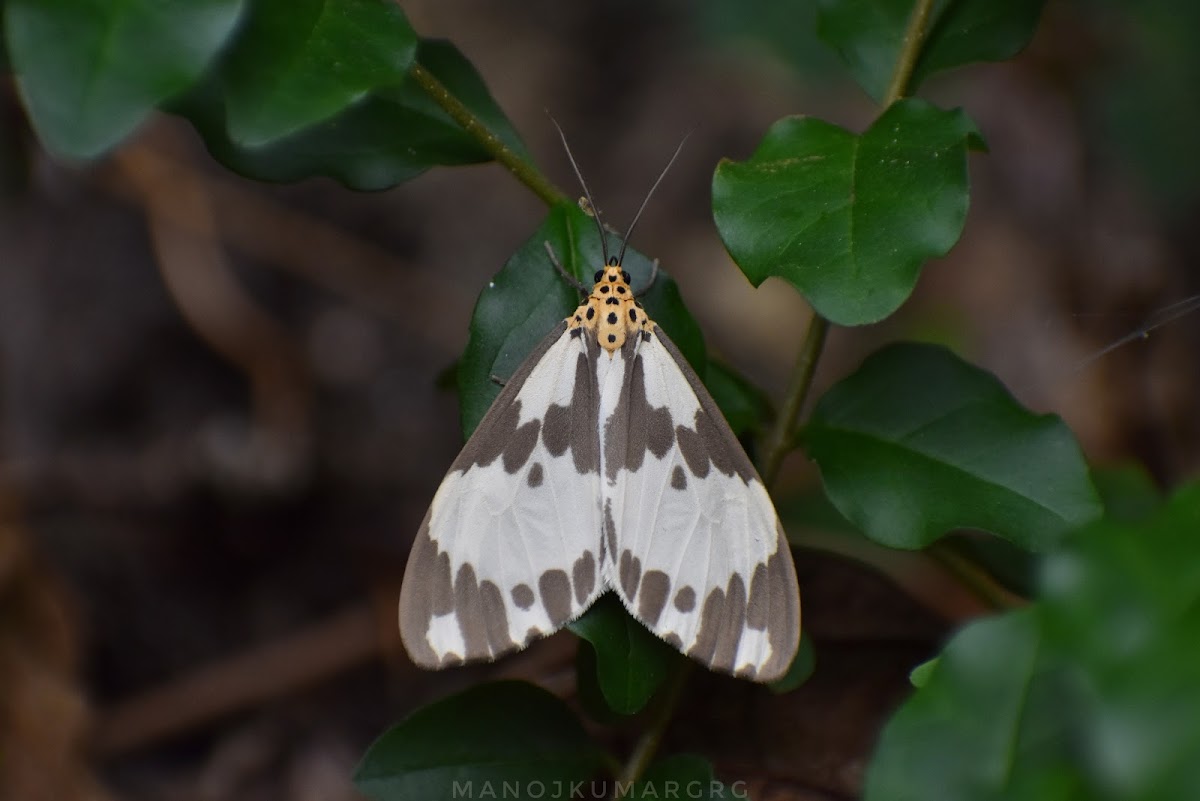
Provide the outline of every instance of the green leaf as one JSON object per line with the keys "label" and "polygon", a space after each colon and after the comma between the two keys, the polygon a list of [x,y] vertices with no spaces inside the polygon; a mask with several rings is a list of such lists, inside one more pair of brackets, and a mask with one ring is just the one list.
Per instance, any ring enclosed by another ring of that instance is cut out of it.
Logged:
{"label": "green leaf", "polygon": [[840,325],[856,325],[878,321],[895,311],[912,292],[924,260],[945,254],[959,238],[968,208],[967,150],[982,144],[977,131],[962,110],[945,111],[911,98],[894,104],[861,136],[814,118],[788,117],[773,125],[749,161],[721,161],[713,177],[714,218],[727,250],[756,287],[773,274],[791,282],[819,314]]}
{"label": "green leaf", "polygon": [[605,765],[606,756],[588,736],[564,702],[536,686],[519,682],[487,683],[420,709],[380,737],[368,750],[356,770],[354,780],[357,789],[374,800],[415,799],[425,800],[515,797],[502,795],[507,787],[518,789],[516,797],[568,798],[567,785],[591,780]]}
{"label": "green leaf", "polygon": [[1143,466],[1136,464],[1093,470],[1092,477],[1104,504],[1106,516],[1114,520],[1132,522],[1148,517],[1160,508],[1163,502],[1163,495]]}
{"label": "green leaf", "polygon": [[657,760],[639,781],[634,782],[628,794],[623,796],[631,801],[643,801],[669,799],[688,799],[692,801],[703,801],[707,799],[726,801],[736,798],[748,798],[743,782],[738,782],[730,788],[714,778],[712,767],[708,761],[696,755],[680,754]]}
{"label": "green leaf", "polygon": [[[242,147],[228,137],[220,83],[213,81],[189,97],[175,109],[190,119],[200,132],[213,156],[238,173],[260,180],[290,182],[317,175],[329,176],[353,189],[369,191],[388,188],[419,175],[431,166],[483,163],[491,159],[490,153],[447,115],[415,82],[407,81],[397,88],[378,90],[333,117],[259,147]],[[450,42],[423,39],[416,60],[442,82],[487,127],[519,155],[527,153],[522,142],[491,96],[475,69]]]}
{"label": "green leaf", "polygon": [[1035,594],[1036,579],[1040,557],[1008,541],[994,537],[985,536],[973,531],[952,532],[945,538],[945,545],[981,566],[1002,585],[1017,595],[1028,598]]}
{"label": "green leaf", "polygon": [[240,35],[224,62],[222,72],[227,100],[228,128],[231,139],[241,146],[255,147],[291,134],[319,121],[329,118],[376,90],[399,86],[415,56],[418,40],[399,5],[391,0],[256,0]]}
{"label": "green leaf", "polygon": [[811,638],[806,630],[802,630],[801,637],[797,653],[787,671],[783,677],[769,685],[769,689],[776,694],[789,692],[803,685],[812,675],[816,668],[816,654]]}
{"label": "green leaf", "polygon": [[1200,774],[1194,757],[1200,752],[1200,639],[1200,483],[1182,489],[1152,517],[1133,521],[1100,520],[1074,533],[1044,564],[1039,604],[967,627],[951,640],[924,682],[884,728],[867,774],[866,801],[990,799],[1080,801],[1189,801],[1200,797]]}
{"label": "green leaf", "polygon": [[[932,12],[923,46],[904,94],[914,94],[922,81],[931,74],[973,62],[1003,60],[1012,57],[1027,45],[1035,30],[1044,0],[938,0]],[[837,52],[861,86],[878,102],[883,101],[899,58],[910,16],[915,6],[914,0],[821,0],[818,16],[818,36]]]}
{"label": "green leaf", "polygon": [[[1024,797],[1012,794],[1015,761],[1025,756],[1020,749],[1022,737],[1037,739],[1040,732],[1056,729],[1052,708],[1030,707],[1031,700],[1050,701],[1041,694],[1039,659],[1042,643],[1034,608],[971,624],[953,637],[926,677],[924,686],[906,702],[883,729],[866,775],[864,801],[954,801]],[[1061,796],[1031,795],[1027,798],[1056,798]]]}
{"label": "green leaf", "polygon": [[923,688],[928,682],[939,661],[939,657],[934,657],[918,665],[911,670],[909,676],[910,683],[917,689]]}
{"label": "green leaf", "polygon": [[590,645],[595,662],[595,671],[599,687],[608,707],[619,714],[628,715],[641,711],[669,674],[671,666],[677,659],[677,652],[630,616],[613,593],[607,593],[582,616],[569,624],[568,628]]}
{"label": "green leaf", "polygon": [[[464,437],[470,435],[500,390],[492,378],[507,379],[546,335],[579,304],[579,296],[554,269],[544,247],[548,241],[564,269],[590,286],[591,275],[604,264],[595,222],[572,203],[553,207],[536,233],[518,249],[480,295],[472,318],[469,341],[460,364],[459,379]],[[707,361],[701,332],[682,303],[676,283],[661,269],[656,280],[641,300],[646,309],[678,347],[700,376]],[[649,281],[651,261],[631,248],[626,251],[624,267],[631,274],[634,291],[640,291]]]}
{"label": "green leaf", "polygon": [[10,0],[4,9],[4,23],[9,55],[21,95],[40,140],[52,151],[72,158],[93,158],[131,134],[157,104],[190,86],[225,42],[240,16],[242,0]]}
{"label": "green leaf", "polygon": [[953,528],[974,528],[995,533],[1028,550],[1046,549],[1070,529],[1097,518],[1102,510],[1080,450],[1070,431],[1056,415],[1035,415],[1017,404],[995,377],[937,346],[902,344],[885,348],[869,357],[857,372],[830,389],[818,403],[805,434],[808,451],[820,467],[827,494],[841,513],[874,541],[897,548],[922,548]]}
{"label": "green leaf", "polygon": [[1070,696],[1077,711],[1074,739],[1094,787],[1107,789],[1108,797],[1136,799],[1200,799],[1200,775],[1195,756],[1200,753],[1200,587],[1200,483],[1179,490],[1154,516],[1135,521],[1104,520],[1079,531],[1067,548],[1047,558],[1041,581],[1045,627],[1055,657],[1067,666]]}
{"label": "green leaf", "polygon": [[727,365],[710,358],[707,365],[704,382],[733,432],[739,439],[757,434],[774,414],[771,402],[765,393]]}

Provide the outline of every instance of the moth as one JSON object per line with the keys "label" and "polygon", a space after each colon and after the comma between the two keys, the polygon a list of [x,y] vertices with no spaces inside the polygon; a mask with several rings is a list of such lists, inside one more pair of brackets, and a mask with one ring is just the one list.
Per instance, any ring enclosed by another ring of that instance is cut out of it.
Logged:
{"label": "moth", "polygon": [[[605,261],[584,301],[545,337],[508,381],[445,476],[417,533],[402,583],[399,608],[402,641],[415,664],[430,669],[499,657],[552,633],[582,614],[607,589],[615,593],[632,616],[680,651],[712,669],[767,683],[783,676],[797,651],[800,629],[800,601],[794,565],[778,517],[764,485],[707,390],[677,348],[643,308],[621,263],[630,234],[666,168],[648,193],[616,256],[610,257],[596,208],[568,147],[567,152],[598,224]],[[553,265],[566,275],[547,244]]]}

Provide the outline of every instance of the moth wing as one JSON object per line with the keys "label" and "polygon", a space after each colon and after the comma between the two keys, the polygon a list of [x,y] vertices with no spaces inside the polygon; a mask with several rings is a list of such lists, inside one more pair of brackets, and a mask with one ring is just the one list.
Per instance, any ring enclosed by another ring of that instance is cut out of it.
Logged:
{"label": "moth wing", "polygon": [[493,659],[552,632],[587,608],[603,589],[599,574],[599,444],[595,373],[592,366],[596,345],[562,323],[538,346],[507,383],[442,481],[415,539],[401,588],[399,612],[402,639],[413,662],[428,669],[482,659]]}
{"label": "moth wing", "polygon": [[633,338],[635,347],[622,349],[626,362],[622,398],[604,427],[605,466],[604,503],[611,515],[612,532],[605,577],[635,617],[682,652],[717,670],[764,682],[781,678],[797,651],[800,631],[800,601],[794,566],[777,514],[762,482],[711,396],[674,345],[656,325],[651,333]]}

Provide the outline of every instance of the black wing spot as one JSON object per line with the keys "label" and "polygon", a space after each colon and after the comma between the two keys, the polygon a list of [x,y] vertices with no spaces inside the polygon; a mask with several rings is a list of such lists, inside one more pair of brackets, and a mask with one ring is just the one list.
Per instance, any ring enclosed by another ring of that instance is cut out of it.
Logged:
{"label": "black wing spot", "polygon": [[615,343],[617,337],[613,334],[609,334],[607,338],[609,343]]}
{"label": "black wing spot", "polygon": [[617,278],[616,274],[610,274],[607,279],[611,282],[616,282]]}
{"label": "black wing spot", "polygon": [[636,322],[638,318],[637,317],[637,311],[632,308],[629,311],[629,316],[631,321]]}
{"label": "black wing spot", "polygon": [[594,275],[593,279],[594,283],[599,282],[602,278],[604,274],[604,270],[597,270]]}
{"label": "black wing spot", "polygon": [[620,294],[625,294],[626,290],[626,286],[618,286],[616,291]]}
{"label": "black wing spot", "polygon": [[607,320],[609,324],[616,324],[618,320],[618,315],[614,312],[609,312]]}
{"label": "black wing spot", "polygon": [[610,291],[610,287],[607,285],[602,285],[599,287],[599,291],[606,294]]}
{"label": "black wing spot", "polygon": [[587,319],[590,320],[594,318],[595,314],[595,309],[589,306],[587,310],[586,315]]}
{"label": "black wing spot", "polygon": [[614,297],[606,298],[606,304],[614,305],[619,304],[620,300]]}
{"label": "black wing spot", "polygon": [[574,321],[579,322],[581,322],[581,318],[580,315],[576,314],[574,317]]}

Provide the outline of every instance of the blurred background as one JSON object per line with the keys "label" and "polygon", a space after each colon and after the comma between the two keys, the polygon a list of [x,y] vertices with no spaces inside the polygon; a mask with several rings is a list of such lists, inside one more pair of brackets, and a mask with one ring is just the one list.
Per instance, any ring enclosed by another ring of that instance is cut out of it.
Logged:
{"label": "blurred background", "polygon": [[[462,442],[452,376],[478,291],[542,220],[542,203],[497,165],[435,170],[386,193],[359,194],[322,179],[275,187],[241,179],[216,165],[187,124],[161,115],[117,151],[92,164],[63,164],[38,148],[9,77],[0,87],[0,748],[0,797],[19,799],[355,799],[348,777],[367,743],[414,707],[486,677],[525,677],[572,697],[574,644],[562,634],[498,664],[430,674],[413,669],[399,645],[394,612],[408,547],[435,489]],[[1156,320],[1155,311],[1197,295],[1200,97],[1200,10],[1189,0],[1050,0],[1034,43],[1013,62],[970,67],[930,81],[921,94],[942,106],[965,106],[991,147],[971,160],[972,208],[962,240],[949,257],[928,266],[910,303],[885,324],[833,331],[817,373],[818,394],[884,342],[902,338],[942,341],[999,376],[1024,405],[1064,416],[1095,465],[1139,463],[1159,485],[1171,486],[1200,465],[1200,312],[1182,316],[1109,353],[1105,347]],[[561,123],[606,218],[622,228],[682,136],[693,134],[639,225],[634,245],[674,275],[713,352],[779,399],[810,313],[795,291],[775,278],[755,290],[726,256],[710,218],[710,181],[719,158],[747,158],[769,124],[785,114],[808,113],[859,131],[878,111],[814,35],[813,4],[739,0],[582,3],[403,0],[403,8],[421,35],[448,37],[473,61],[547,175],[570,195],[578,190],[546,111]],[[666,748],[705,752],[723,777],[750,779],[755,798],[854,798],[879,725],[908,691],[907,673],[978,607],[929,566],[897,556],[888,577],[835,554],[799,550],[796,561],[819,668],[808,684],[783,699],[719,676],[698,676]],[[815,488],[816,472],[796,453],[778,488],[783,497]],[[597,731],[619,749],[632,735],[618,728]]]}

